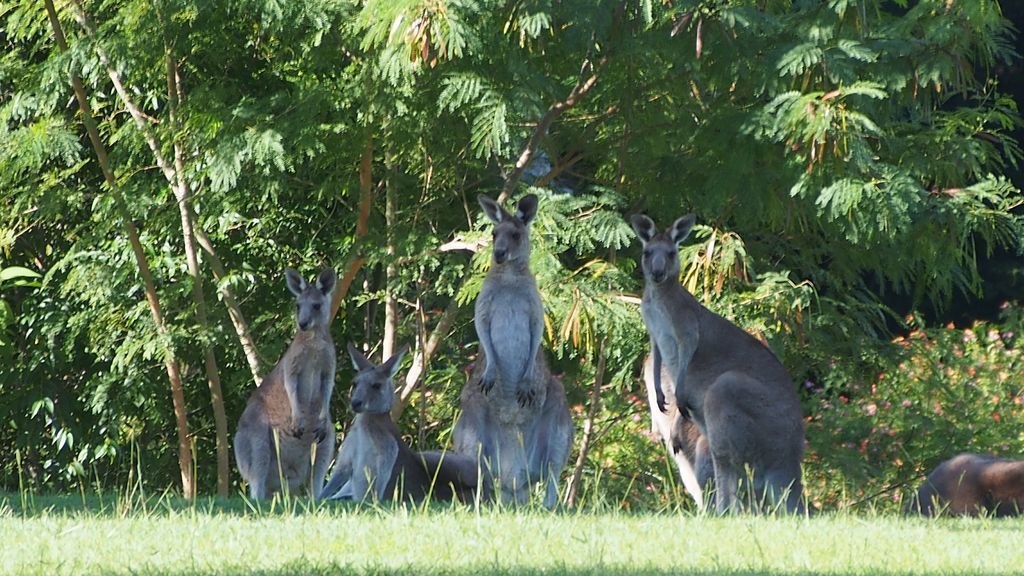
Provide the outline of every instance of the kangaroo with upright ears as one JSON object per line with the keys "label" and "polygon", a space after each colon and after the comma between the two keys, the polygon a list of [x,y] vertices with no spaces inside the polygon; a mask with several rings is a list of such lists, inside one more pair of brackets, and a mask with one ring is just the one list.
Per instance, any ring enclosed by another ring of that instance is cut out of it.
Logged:
{"label": "kangaroo with upright ears", "polygon": [[660,375],[662,362],[674,377],[676,405],[691,416],[707,440],[713,466],[717,512],[722,513],[735,509],[739,483],[750,473],[749,495],[753,504],[784,504],[789,512],[802,511],[801,463],[804,443],[804,432],[801,409],[794,385],[786,370],[768,348],[734,324],[704,307],[681,285],[678,246],[689,234],[695,222],[693,214],[678,218],[666,232],[658,233],[652,220],[644,215],[633,215],[631,223],[643,245],[642,267],[645,281],[641,310],[651,341],[654,366],[656,401],[662,411],[666,410]]}
{"label": "kangaroo with upright ears", "polygon": [[439,500],[470,499],[477,485],[477,468],[475,460],[462,455],[446,452],[415,453],[406,445],[391,417],[395,394],[394,376],[407,349],[403,348],[379,366],[373,365],[354,345],[348,344],[348,351],[357,374],[353,382],[351,405],[356,417],[338,452],[331,478],[324,489],[324,496],[331,499],[372,500],[398,499],[418,501],[428,497]]}
{"label": "kangaroo with upright ears", "polygon": [[334,451],[335,437],[329,409],[336,368],[336,351],[329,331],[331,299],[337,278],[333,269],[323,270],[314,284],[310,284],[295,270],[285,269],[287,287],[296,296],[296,321],[298,329],[285,354],[250,396],[239,422],[235,438],[235,456],[242,477],[248,483],[251,497],[255,499],[265,499],[285,486],[293,492],[306,483],[313,498],[319,498],[328,466]]}
{"label": "kangaroo with upright ears", "polygon": [[486,470],[485,487],[492,494],[497,490],[503,502],[523,504],[528,500],[530,485],[542,481],[546,483],[544,505],[551,509],[558,503],[558,478],[566,463],[573,438],[573,428],[562,383],[550,373],[540,347],[544,324],[543,306],[535,280],[529,268],[530,244],[530,225],[536,215],[538,199],[532,193],[519,201],[515,214],[510,214],[491,198],[481,195],[478,200],[485,213],[494,224],[491,266],[475,303],[475,325],[481,349],[476,368],[463,390],[460,399],[462,413],[453,430],[454,451],[479,459],[482,468]]}
{"label": "kangaroo with upright ears", "polygon": [[538,199],[533,193],[521,199],[515,215],[508,214],[497,202],[482,194],[478,199],[486,215],[494,222],[492,256],[492,264],[475,303],[474,324],[485,355],[485,368],[479,384],[487,394],[496,382],[500,382],[504,392],[514,392],[520,405],[533,404],[538,391],[533,388],[536,362],[544,327],[543,305],[533,276],[529,268],[530,245],[529,241],[530,225],[536,214]]}

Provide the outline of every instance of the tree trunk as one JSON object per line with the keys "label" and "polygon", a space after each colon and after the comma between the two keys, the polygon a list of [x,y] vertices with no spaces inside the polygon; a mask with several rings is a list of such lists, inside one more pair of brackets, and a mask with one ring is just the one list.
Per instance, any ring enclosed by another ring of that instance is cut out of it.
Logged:
{"label": "tree trunk", "polygon": [[[405,383],[401,389],[396,395],[396,400],[392,410],[392,419],[397,422],[401,416],[412,394],[418,385],[442,339],[448,335],[454,323],[458,310],[458,304],[453,297],[442,314],[429,338],[422,344],[414,355],[412,364],[406,376]],[[425,321],[421,325],[425,331]]]}
{"label": "tree trunk", "polygon": [[398,308],[393,289],[393,285],[397,272],[395,261],[395,239],[394,228],[396,224],[395,220],[396,200],[397,193],[395,189],[396,185],[393,166],[387,161],[388,179],[385,186],[385,220],[388,263],[385,268],[385,321],[383,333],[382,354],[383,359],[389,358],[396,349],[396,337],[398,321]]}
{"label": "tree trunk", "polygon": [[[189,499],[194,498],[196,490],[187,416],[187,409],[178,361],[171,346],[151,271],[135,225],[130,216],[126,203],[110,166],[105,146],[101,140],[88,101],[82,81],[76,73],[72,73],[71,81],[87,132],[105,179],[112,192],[116,208],[130,242],[140,275],[143,281],[144,289],[156,330],[164,352],[164,363],[170,384],[175,415],[178,440],[178,458],[184,496]],[[45,0],[45,5],[56,42],[62,51],[67,51],[68,46],[52,0]]]}
{"label": "tree trunk", "polygon": [[592,443],[595,419],[599,411],[600,401],[600,390],[603,384],[606,360],[605,353],[605,341],[603,338],[597,348],[598,362],[596,368],[594,380],[590,393],[588,411],[584,426],[580,448],[571,478],[565,500],[567,506],[575,507],[582,478],[583,471],[589,452]]}
{"label": "tree trunk", "polygon": [[227,309],[248,364],[255,384],[259,385],[262,379],[261,370],[261,362],[256,344],[252,336],[239,304],[232,291],[224,282],[227,277],[227,272],[211,242],[201,227],[196,227],[194,231],[198,242],[207,255],[222,298]]}
{"label": "tree trunk", "polygon": [[168,115],[173,136],[173,149],[176,180],[171,184],[177,201],[181,219],[182,235],[189,273],[192,279],[192,296],[196,311],[196,319],[200,329],[200,342],[204,355],[204,366],[211,395],[211,401],[215,422],[217,465],[217,494],[227,498],[230,484],[229,449],[226,412],[216,356],[210,338],[211,332],[209,323],[201,271],[196,248],[195,233],[195,217],[191,204],[191,192],[186,175],[177,114],[181,102],[180,79],[177,63],[170,46],[166,46],[166,55],[168,98]]}
{"label": "tree trunk", "polygon": [[[359,167],[360,197],[355,235],[357,240],[365,237],[369,228],[369,220],[373,198],[372,164],[374,149],[373,137],[368,135]],[[330,318],[332,322],[337,313],[341,303],[366,260],[358,248],[351,258],[333,296]]]}

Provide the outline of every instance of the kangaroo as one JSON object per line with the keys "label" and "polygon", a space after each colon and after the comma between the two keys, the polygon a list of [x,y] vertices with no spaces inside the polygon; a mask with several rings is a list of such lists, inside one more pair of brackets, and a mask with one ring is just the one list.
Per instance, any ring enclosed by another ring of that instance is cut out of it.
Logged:
{"label": "kangaroo", "polygon": [[485,213],[495,224],[491,266],[475,304],[475,326],[480,342],[478,361],[460,397],[461,414],[453,431],[454,450],[458,453],[479,459],[480,467],[488,472],[484,479],[484,487],[492,496],[496,491],[503,502],[522,504],[528,500],[530,485],[545,481],[544,505],[550,509],[558,503],[558,480],[568,458],[574,432],[562,383],[550,373],[540,346],[544,322],[543,307],[535,280],[529,268],[529,226],[536,214],[538,198],[531,194],[519,201],[515,215],[509,214],[491,198],[481,195],[478,199]]}
{"label": "kangaroo", "polygon": [[348,344],[348,351],[357,372],[353,382],[351,405],[356,417],[339,450],[331,477],[324,489],[326,498],[381,501],[393,497],[399,500],[419,501],[429,496],[437,500],[471,499],[477,484],[477,466],[474,460],[462,455],[445,452],[414,453],[403,440],[390,415],[395,395],[394,375],[407,348],[403,348],[379,366],[374,366],[354,345]]}
{"label": "kangaroo", "polygon": [[536,195],[529,194],[520,201],[515,215],[510,214],[491,198],[480,194],[478,200],[486,215],[494,222],[492,263],[475,303],[474,323],[479,340],[485,354],[485,367],[479,384],[487,394],[499,380],[504,393],[514,393],[520,405],[534,404],[538,391],[534,386],[536,359],[540,346],[544,324],[543,306],[535,280],[529,268],[530,245],[529,240],[530,225],[536,214],[538,200]]}
{"label": "kangaroo", "polygon": [[287,287],[296,297],[296,320],[298,329],[285,354],[250,396],[240,419],[235,437],[235,456],[242,477],[248,484],[252,499],[265,499],[282,488],[282,482],[292,492],[307,482],[311,496],[319,498],[335,442],[329,411],[329,404],[334,384],[336,353],[329,331],[331,296],[337,280],[335,272],[330,269],[323,270],[314,284],[310,284],[295,270],[285,269]]}
{"label": "kangaroo", "polygon": [[931,472],[912,499],[907,511],[933,517],[945,510],[954,515],[977,516],[983,512],[999,517],[1019,515],[1024,513],[1024,461],[998,458],[988,455],[964,453],[943,462]]}
{"label": "kangaroo", "polygon": [[647,391],[652,425],[652,432],[663,441],[670,456],[675,460],[680,477],[687,492],[693,497],[698,509],[705,509],[705,500],[704,495],[714,475],[711,459],[708,449],[707,440],[689,414],[683,414],[677,407],[675,397],[675,386],[671,375],[665,366],[661,367],[660,381],[664,394],[663,402],[666,407],[664,413],[658,406],[654,374],[654,365],[653,356],[649,355],[645,360],[643,367],[643,377]]}
{"label": "kangaroo", "polygon": [[789,491],[784,504],[790,513],[802,510],[801,464],[804,442],[804,433],[800,403],[790,376],[770,350],[734,324],[701,305],[679,282],[680,266],[677,247],[688,235],[696,221],[692,214],[677,219],[667,231],[659,234],[650,218],[643,215],[632,216],[631,223],[643,245],[642,267],[645,281],[641,310],[650,337],[653,357],[656,401],[661,411],[667,411],[658,366],[662,360],[673,377],[677,407],[689,413],[707,440],[712,462],[716,492],[716,510],[721,514],[735,509],[739,482],[750,472],[752,483],[751,500],[756,504],[766,497],[775,504]]}

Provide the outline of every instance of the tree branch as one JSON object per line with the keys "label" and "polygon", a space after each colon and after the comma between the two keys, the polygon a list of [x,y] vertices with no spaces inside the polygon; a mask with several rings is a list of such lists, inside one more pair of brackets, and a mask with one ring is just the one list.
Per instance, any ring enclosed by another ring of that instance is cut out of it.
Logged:
{"label": "tree branch", "polygon": [[[598,80],[597,72],[587,57],[581,69],[581,77],[566,98],[551,105],[539,121],[530,138],[522,150],[512,172],[506,180],[498,199],[499,204],[508,200],[532,159],[541,140],[548,131],[553,122],[567,110],[573,107],[591,90]],[[603,58],[599,63],[599,67],[603,66],[607,61]]]}

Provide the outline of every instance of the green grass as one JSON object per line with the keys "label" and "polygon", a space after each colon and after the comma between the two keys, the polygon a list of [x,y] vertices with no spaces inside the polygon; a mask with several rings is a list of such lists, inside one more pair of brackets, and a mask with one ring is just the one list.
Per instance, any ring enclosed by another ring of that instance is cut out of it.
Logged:
{"label": "green grass", "polygon": [[36,497],[0,494],[0,574],[292,574],[391,573],[468,575],[493,573],[612,574],[914,574],[1008,574],[1024,572],[1024,520],[907,519],[894,516],[823,515],[815,518],[717,517],[661,513],[637,514],[605,511],[561,512],[434,507],[427,509],[335,505],[313,506],[303,500],[256,511],[241,500],[203,500],[193,504],[169,498]]}

